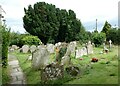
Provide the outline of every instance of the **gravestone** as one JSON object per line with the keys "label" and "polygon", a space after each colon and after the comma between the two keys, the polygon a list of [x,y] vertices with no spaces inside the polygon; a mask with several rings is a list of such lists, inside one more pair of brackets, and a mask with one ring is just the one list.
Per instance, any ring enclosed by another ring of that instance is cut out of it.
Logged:
{"label": "gravestone", "polygon": [[40,47],[42,48],[37,49],[34,53],[33,51],[33,55],[32,59],[33,57],[32,64],[33,69],[41,69],[47,65],[49,61],[49,58],[50,54],[46,48],[42,46]]}
{"label": "gravestone", "polygon": [[104,42],[103,45],[103,51],[104,53],[108,53],[108,50]]}
{"label": "gravestone", "polygon": [[86,47],[84,47],[82,48],[83,54],[83,55],[87,55],[87,51]]}
{"label": "gravestone", "polygon": [[110,39],[109,41],[109,49],[111,49],[112,45],[112,41]]}
{"label": "gravestone", "polygon": [[56,48],[56,61],[59,63],[61,63],[62,58],[65,54],[67,49],[67,46],[63,44],[57,47]]}
{"label": "gravestone", "polygon": [[70,44],[68,45],[72,55],[73,55],[73,58],[75,56],[75,52],[77,44],[76,41],[72,41],[74,42],[70,42]]}
{"label": "gravestone", "polygon": [[62,78],[63,78],[64,73],[64,69],[63,65],[55,64],[57,63],[53,63],[48,65],[43,69],[42,68],[41,75],[41,80],[44,82],[46,82],[50,80],[56,80]]}
{"label": "gravestone", "polygon": [[30,46],[30,52],[32,53],[38,48],[34,45]]}
{"label": "gravestone", "polygon": [[65,54],[62,58],[61,63],[63,65],[69,65],[70,63],[70,57],[71,53],[70,46],[67,46],[67,49]]}
{"label": "gravestone", "polygon": [[12,45],[11,47],[12,49],[17,50],[19,47],[16,45]]}
{"label": "gravestone", "polygon": [[29,49],[29,46],[27,45],[23,45],[22,48],[22,52],[24,53],[28,53]]}
{"label": "gravestone", "polygon": [[31,54],[28,58],[28,60],[30,60],[31,62],[32,58],[32,56]]}
{"label": "gravestone", "polygon": [[91,41],[89,41],[87,45],[87,54],[93,54],[93,44],[92,46]]}
{"label": "gravestone", "polygon": [[61,46],[61,44],[63,43],[59,42],[55,44],[55,47]]}
{"label": "gravestone", "polygon": [[54,52],[55,47],[54,44],[47,44],[46,46],[48,51],[51,53],[55,53]]}
{"label": "gravestone", "polygon": [[83,49],[77,49],[76,52],[76,58],[79,58],[83,56]]}

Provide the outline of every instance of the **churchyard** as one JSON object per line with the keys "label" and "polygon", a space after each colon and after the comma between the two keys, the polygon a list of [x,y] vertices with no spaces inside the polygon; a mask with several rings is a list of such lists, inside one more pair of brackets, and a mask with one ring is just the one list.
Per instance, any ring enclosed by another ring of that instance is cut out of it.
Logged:
{"label": "churchyard", "polygon": [[[27,84],[118,84],[118,46],[114,46],[113,44],[111,50],[106,52],[105,50],[103,53],[103,49],[105,46],[108,50],[109,49],[109,45],[104,46],[102,45],[99,47],[94,47],[91,42],[88,42],[89,45],[84,45],[80,45],[79,42],[72,42],[68,44],[67,47],[66,53],[62,56],[61,62],[60,64],[58,60],[56,60],[57,53],[56,52],[56,46],[61,45],[62,45],[61,43],[57,43],[56,45],[51,44],[35,46],[34,47],[32,51],[31,49],[32,45],[29,49],[31,50],[25,49],[21,50],[22,49],[15,49],[14,51],[10,51],[9,54],[14,55],[16,56],[20,63],[19,63],[25,75],[26,80]],[[64,42],[63,45],[66,45]],[[88,47],[86,48],[85,46],[86,46]],[[35,49],[36,47],[36,50],[33,50]]]}
{"label": "churchyard", "polygon": [[[10,28],[8,28],[4,20],[0,25],[0,39],[1,41],[0,46],[1,52],[0,57],[2,57],[0,61],[0,74],[2,75],[0,78],[0,85],[18,84],[19,85],[24,84],[29,86],[29,84],[36,85],[43,85],[48,84],[46,85],[52,84],[50,85],[58,84],[56,85],[71,84],[118,84],[118,70],[120,70],[118,66],[120,59],[118,55],[118,47],[120,44],[120,28],[115,25],[115,27],[106,20],[102,28],[97,28],[97,18],[96,21],[96,28],[87,28],[82,24],[81,19],[77,18],[76,13],[71,9],[68,10],[59,8],[55,5],[44,2],[36,2],[33,6],[28,4],[28,8],[24,8],[24,16],[21,17],[23,21],[22,25],[25,30],[24,34],[17,32],[12,32]],[[0,14],[0,18],[2,18],[2,14]],[[95,31],[89,31],[89,29],[94,30]],[[99,33],[98,29],[102,29]]]}

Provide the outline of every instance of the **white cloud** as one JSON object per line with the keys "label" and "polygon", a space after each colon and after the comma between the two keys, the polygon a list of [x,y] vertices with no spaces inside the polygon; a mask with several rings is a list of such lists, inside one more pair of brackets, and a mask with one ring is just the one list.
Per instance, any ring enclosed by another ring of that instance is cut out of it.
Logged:
{"label": "white cloud", "polygon": [[[24,7],[28,8],[26,7],[31,4],[32,5],[37,2],[42,1],[56,5],[56,7],[58,7],[62,9],[68,9],[66,10],[72,9],[76,13],[77,19],[78,17],[81,21],[81,22],[85,23],[90,22],[95,22],[96,17],[100,23],[102,22],[103,24],[106,20],[110,21],[119,19],[118,18],[118,1],[120,0],[28,0],[30,1],[26,0],[2,0],[4,1],[0,1],[0,3],[5,11],[6,11],[6,14],[4,14],[6,19],[15,19],[17,23],[18,22],[19,22],[19,26],[17,26],[17,27],[22,28],[22,30],[24,30],[22,24],[23,26],[22,19],[23,15],[24,17]],[[15,30],[16,27],[14,27],[17,25],[12,20],[6,20],[11,22],[6,22],[10,25],[10,27]],[[21,29],[20,29],[16,29],[20,31]],[[8,23],[12,23],[10,24]],[[18,20],[20,21],[17,21]],[[13,23],[13,26],[12,24]]]}

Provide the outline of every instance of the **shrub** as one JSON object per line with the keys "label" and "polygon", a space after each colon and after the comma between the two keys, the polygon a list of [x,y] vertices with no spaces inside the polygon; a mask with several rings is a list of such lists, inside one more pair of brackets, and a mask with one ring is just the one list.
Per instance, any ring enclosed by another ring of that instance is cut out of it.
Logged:
{"label": "shrub", "polygon": [[31,35],[27,36],[21,39],[21,40],[23,44],[32,45],[37,45],[41,44],[41,43],[40,39],[36,36],[32,36]]}
{"label": "shrub", "polygon": [[98,33],[94,32],[93,34],[92,32],[92,41],[95,45],[97,47],[101,45],[104,41],[106,37],[105,33],[100,32],[102,33]]}
{"label": "shrub", "polygon": [[5,27],[1,27],[0,25],[0,28],[2,32],[2,65],[3,67],[7,67],[8,57],[8,51],[9,41],[10,33],[10,29],[9,29]]}

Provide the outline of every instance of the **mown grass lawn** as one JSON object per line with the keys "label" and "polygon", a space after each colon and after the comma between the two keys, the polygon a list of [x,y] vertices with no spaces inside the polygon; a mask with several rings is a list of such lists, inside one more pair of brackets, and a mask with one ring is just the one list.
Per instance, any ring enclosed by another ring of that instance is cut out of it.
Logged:
{"label": "mown grass lawn", "polygon": [[[78,76],[74,77],[69,76],[65,71],[64,77],[65,76],[62,80],[54,82],[55,83],[60,84],[58,83],[65,84],[118,84],[118,47],[115,46],[112,50],[112,51],[107,54],[100,54],[100,53],[102,50],[102,48],[94,48],[94,54],[86,56],[80,57],[84,59],[83,60],[72,58],[71,60],[73,64],[74,65],[78,66],[80,69],[80,74]],[[25,60],[29,57],[30,53],[26,54],[15,52],[14,53],[10,53],[16,55],[20,63],[20,65],[22,68],[24,73],[25,73],[28,85],[29,84],[40,84],[41,82],[40,71],[36,71],[32,69],[31,65],[31,61]],[[92,57],[98,58],[98,62],[94,63],[91,63],[91,58],[94,58]],[[51,61],[55,60],[54,59],[54,54],[52,54],[50,58],[51,58]]]}

